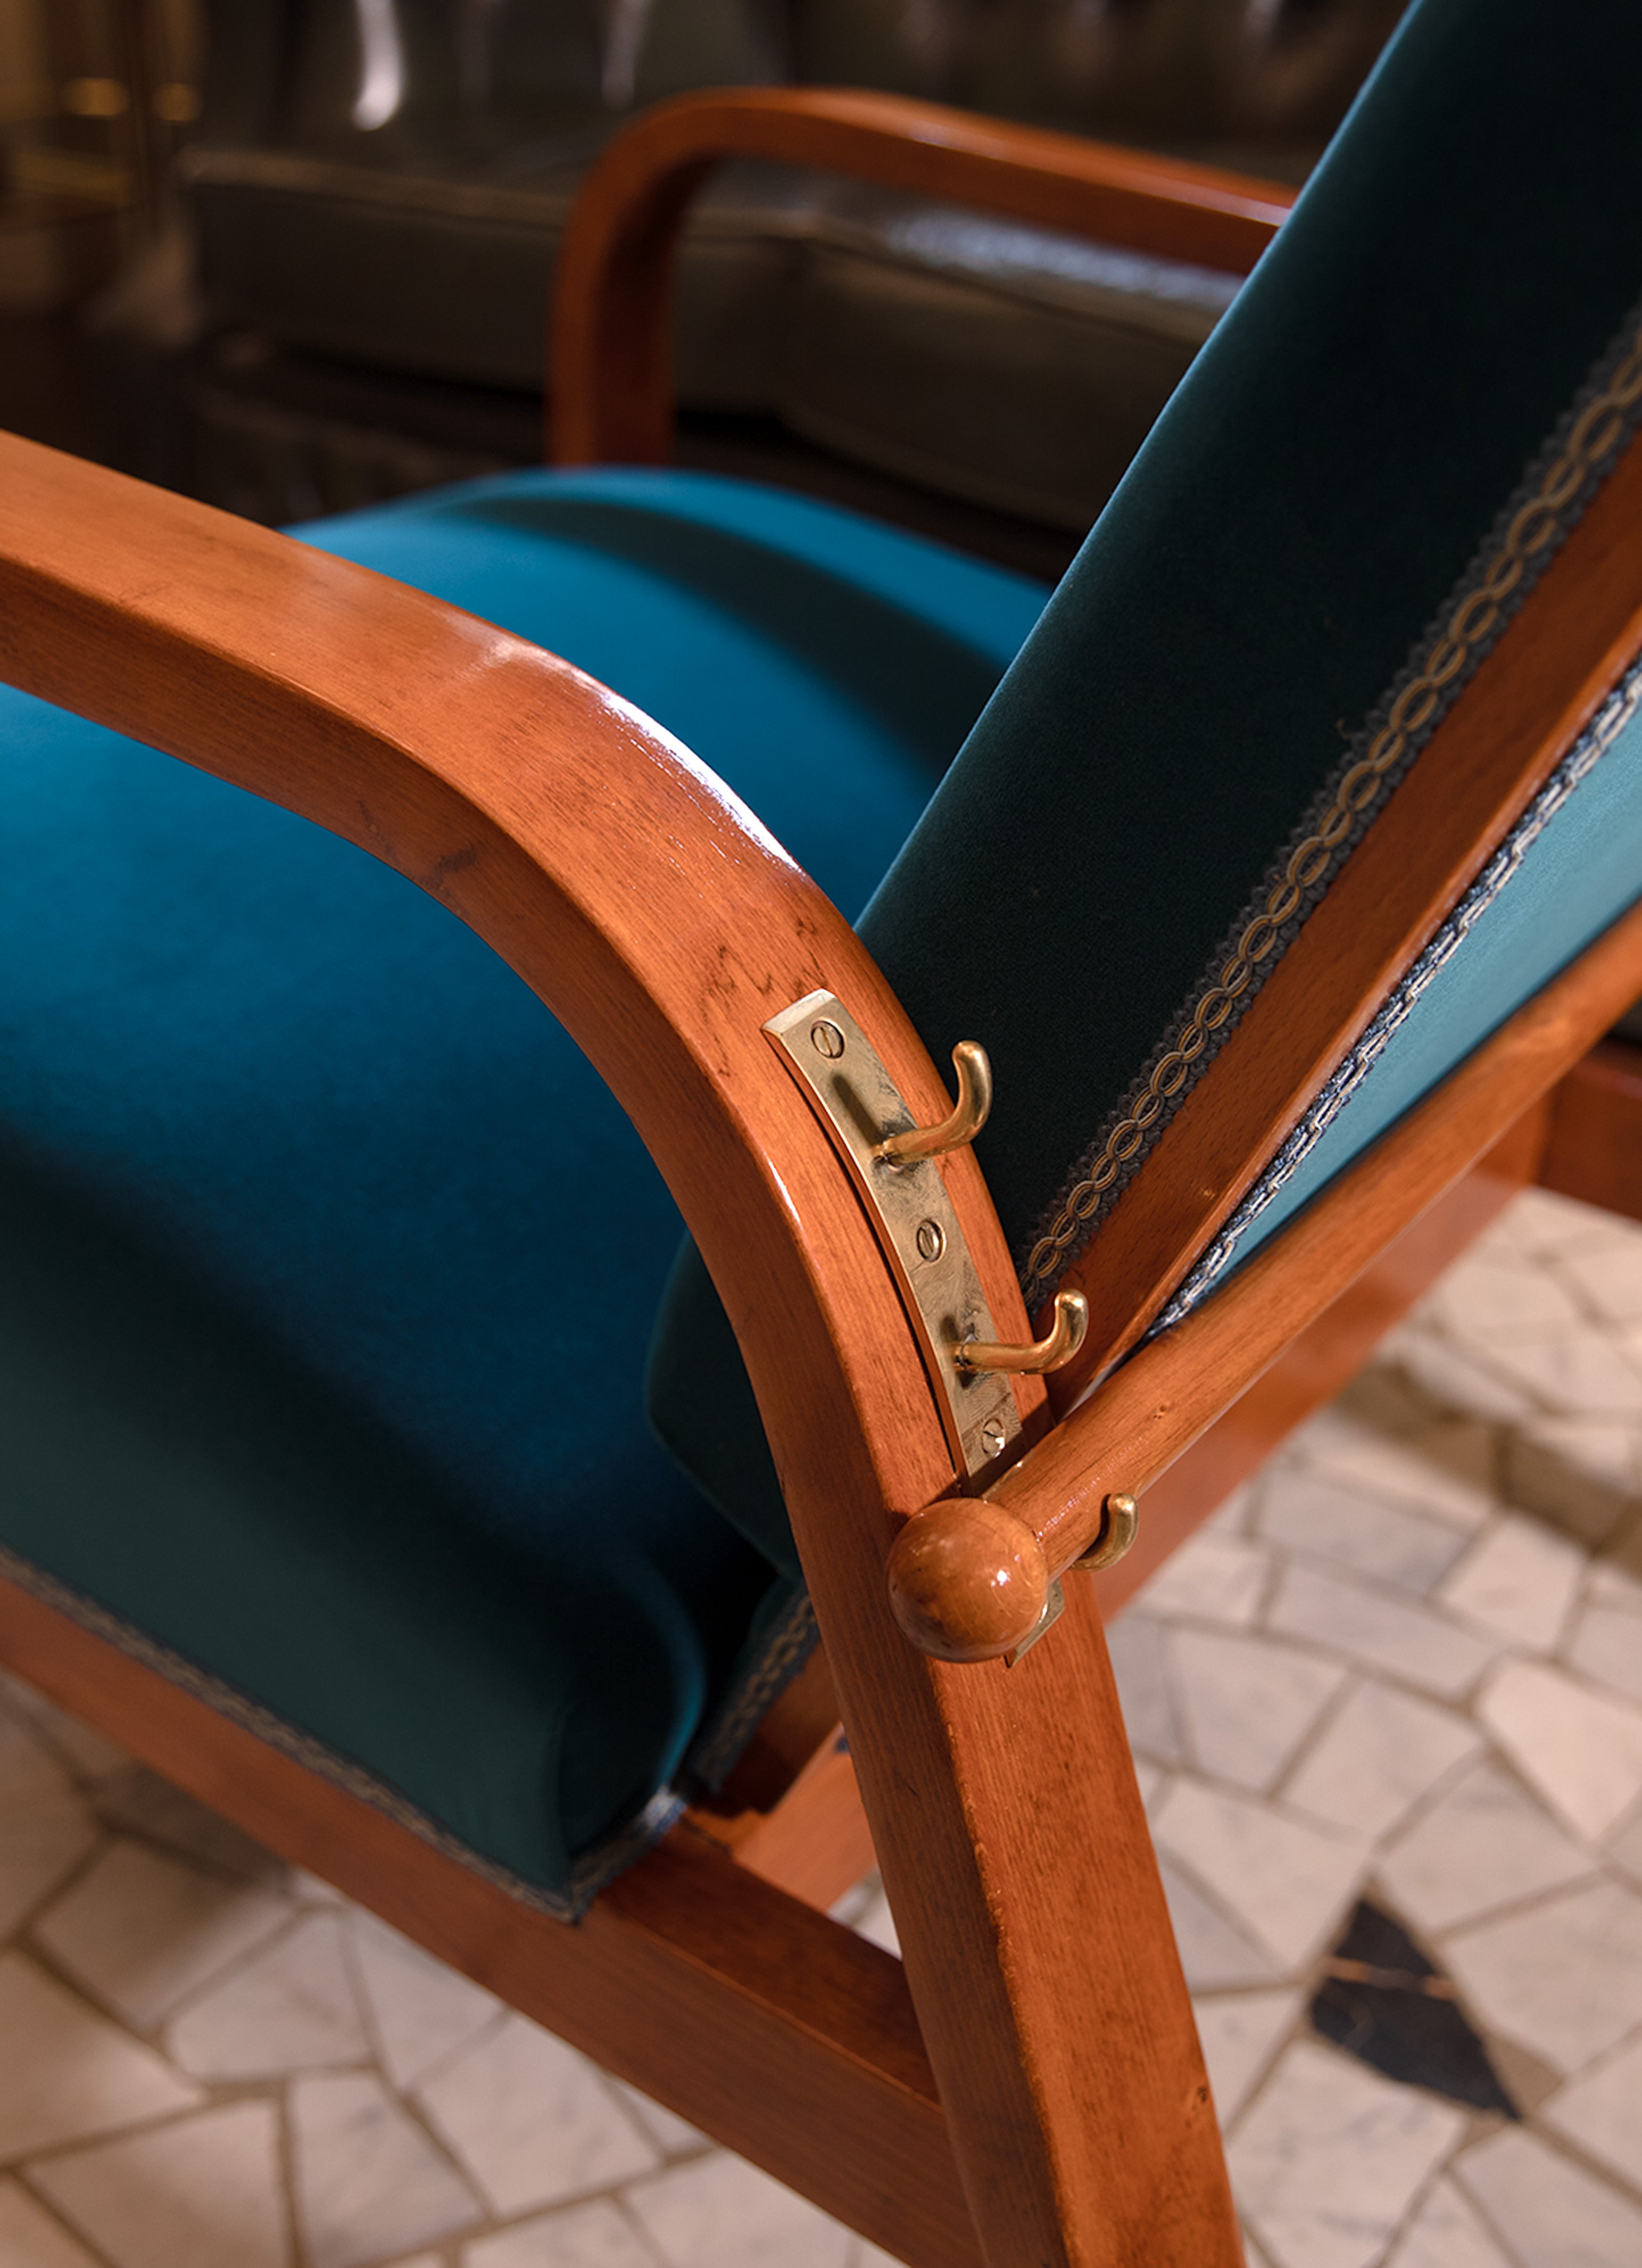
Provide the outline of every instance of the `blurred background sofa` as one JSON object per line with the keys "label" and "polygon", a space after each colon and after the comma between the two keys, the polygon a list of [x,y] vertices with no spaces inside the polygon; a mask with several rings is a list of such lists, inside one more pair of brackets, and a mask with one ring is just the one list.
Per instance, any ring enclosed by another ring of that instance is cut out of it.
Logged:
{"label": "blurred background sofa", "polygon": [[[607,136],[633,109],[681,90],[720,83],[845,83],[902,92],[1297,180],[1305,174],[1399,14],[1398,0],[206,0],[193,34],[172,22],[171,48],[196,50],[197,97],[151,66],[145,101],[175,145],[149,161],[149,216],[91,315],[105,453],[129,468],[267,521],[288,521],[538,455],[544,321],[555,248],[576,183]],[[1233,279],[810,175],[749,165],[726,167],[703,197],[681,264],[678,343],[685,460],[819,490],[1043,574],[1062,565],[1234,289]],[[126,0],[106,10],[137,54],[180,0]],[[98,12],[88,0],[0,0],[63,25]]]}

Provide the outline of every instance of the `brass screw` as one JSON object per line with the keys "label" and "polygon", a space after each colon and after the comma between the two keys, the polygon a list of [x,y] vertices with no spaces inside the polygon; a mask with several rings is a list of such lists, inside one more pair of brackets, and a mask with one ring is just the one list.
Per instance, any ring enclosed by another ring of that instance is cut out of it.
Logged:
{"label": "brass screw", "polygon": [[843,1034],[836,1025],[822,1019],[813,1025],[810,1033],[811,1041],[817,1052],[831,1061],[840,1058],[845,1051],[845,1041]]}
{"label": "brass screw", "polygon": [[982,1440],[989,1454],[1000,1454],[1006,1443],[1006,1432],[1002,1419],[995,1416],[984,1421],[982,1429]]}
{"label": "brass screw", "polygon": [[944,1233],[939,1224],[932,1219],[927,1219],[920,1223],[916,1233],[917,1248],[921,1257],[926,1262],[933,1263],[941,1256],[945,1247]]}

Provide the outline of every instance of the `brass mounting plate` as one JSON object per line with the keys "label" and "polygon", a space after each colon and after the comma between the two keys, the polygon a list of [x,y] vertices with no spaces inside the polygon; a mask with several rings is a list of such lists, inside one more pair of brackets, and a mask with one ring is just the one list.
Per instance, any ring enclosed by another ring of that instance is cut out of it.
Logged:
{"label": "brass mounting plate", "polygon": [[955,1461],[965,1477],[975,1477],[991,1466],[1020,1431],[1020,1420],[1007,1374],[969,1371],[956,1362],[956,1348],[967,1339],[992,1340],[997,1335],[988,1303],[939,1165],[933,1159],[892,1165],[876,1153],[889,1137],[913,1130],[917,1123],[876,1051],[840,1000],[819,990],[770,1019],[763,1026],[797,1079],[864,1195],[919,1336]]}

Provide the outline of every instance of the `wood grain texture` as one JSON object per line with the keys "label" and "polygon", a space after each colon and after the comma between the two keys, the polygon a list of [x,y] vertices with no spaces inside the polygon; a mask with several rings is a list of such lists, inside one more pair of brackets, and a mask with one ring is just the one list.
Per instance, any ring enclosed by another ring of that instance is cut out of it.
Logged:
{"label": "wood grain texture", "polygon": [[1628,914],[1388,1132],[1213,1295],[1176,1326],[1148,1343],[987,1493],[1033,1528],[1055,1569],[1064,1568],[1098,1533],[1105,1494],[1117,1489],[1138,1495],[1180,1458],[1378,1256],[1476,1163],[1584,1056],[1642,984],[1642,906]]}
{"label": "wood grain texture", "polygon": [[1138,1338],[1538,789],[1642,646],[1642,446],[1633,440],[1566,541],[1177,1113],[1105,1224],[1062,1281],[1088,1297],[1091,1323],[1081,1353],[1053,1382],[1055,1405],[1063,1409]]}
{"label": "wood grain texture", "polygon": [[731,1853],[738,1864],[807,1904],[826,1911],[871,1870],[876,1859],[852,1762],[841,1730],[814,1756],[779,1801],[767,1811],[751,1810],[733,1815],[718,1807],[692,1809],[691,1824]]}
{"label": "wood grain texture", "polygon": [[[489,940],[553,1010],[607,1080],[654,1155],[703,1252],[747,1355],[823,1634],[960,2174],[989,2268],[1235,2267],[1239,2243],[1199,2051],[1093,1603],[1019,1668],[950,1671],[909,1648],[891,1617],[882,1566],[899,1521],[949,1487],[954,1473],[915,1338],[863,1210],[762,1030],[771,1012],[818,988],[848,1000],[921,1123],[946,1115],[946,1089],[893,996],[845,921],[714,777],[640,714],[559,659],[384,578],[195,504],[14,440],[0,441],[0,675],[287,805],[398,867]],[[973,1158],[961,1151],[941,1163],[1001,1334],[1024,1337],[1027,1321],[1002,1236]],[[1123,1916],[1091,1960],[1088,1916]]]}
{"label": "wood grain texture", "polygon": [[1544,1187],[1642,1221],[1642,1046],[1612,1038],[1602,1043],[1559,1084],[1552,1101],[1550,1127],[1539,1177]]}
{"label": "wood grain texture", "polygon": [[535,1913],[344,1791],[318,1778],[13,1584],[0,1580],[0,1660],[291,1863],[308,1867],[435,1954],[802,2193],[828,2195],[835,2209],[875,2242],[921,2268],[979,2268],[980,2259],[902,1970],[894,1959],[737,1867],[711,1845],[682,1830],[615,1884],[574,1929]]}
{"label": "wood grain texture", "polygon": [[834,172],[922,196],[939,198],[1167,257],[1245,274],[1279,226],[1297,192],[1283,185],[886,94],[819,88],[747,88],[684,96],[648,111],[615,139],[585,179],[559,252],[549,344],[549,458],[561,464],[612,461],[663,463],[671,454],[673,413],[670,271],[688,202],[719,160],[748,156]]}

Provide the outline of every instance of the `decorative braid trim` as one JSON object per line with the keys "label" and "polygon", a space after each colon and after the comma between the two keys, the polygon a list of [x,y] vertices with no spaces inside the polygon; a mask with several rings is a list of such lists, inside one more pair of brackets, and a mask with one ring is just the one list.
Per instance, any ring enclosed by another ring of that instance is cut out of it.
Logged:
{"label": "decorative braid trim", "polygon": [[1628,441],[1642,412],[1642,313],[1633,310],[1507,503],[1455,588],[1311,806],[1140,1076],[1067,1180],[1020,1265],[1020,1278],[1029,1308],[1037,1306],[1084,1246],[1236,1024],[1344,864],[1557,551]]}
{"label": "decorative braid trim", "polygon": [[0,1544],[0,1574],[287,1757],[378,1811],[519,1902],[558,1921],[578,1920],[599,1890],[654,1845],[673,1826],[685,1805],[670,1787],[659,1790],[633,1821],[573,1864],[563,1892],[548,1889],[483,1857],[380,1780],[48,1573]]}
{"label": "decorative braid trim", "polygon": [[1296,1172],[1357,1089],[1425,990],[1514,875],[1533,843],[1642,708],[1642,663],[1638,663],[1617,685],[1576,746],[1557,767],[1448,918],[1389,997],[1254,1186],[1155,1322],[1149,1336],[1181,1320],[1204,1297],[1227,1266],[1251,1225]]}
{"label": "decorative braid trim", "polygon": [[[688,1799],[670,1784],[657,1790],[635,1818],[573,1863],[563,1891],[549,1890],[485,1858],[384,1782],[1,1543],[0,1575],[293,1761],[376,1809],[436,1850],[534,1911],[567,1924],[578,1920],[600,1890],[663,1839],[684,1811]],[[702,1785],[715,1787],[733,1765],[768,1707],[806,1662],[820,1635],[807,1593],[800,1588],[750,1652],[721,1705],[699,1735],[683,1770]]]}
{"label": "decorative braid trim", "polygon": [[779,1694],[805,1665],[819,1639],[818,1623],[807,1592],[799,1588],[755,1646],[722,1705],[704,1728],[686,1760],[687,1778],[710,1792],[716,1791],[739,1759],[760,1722]]}

